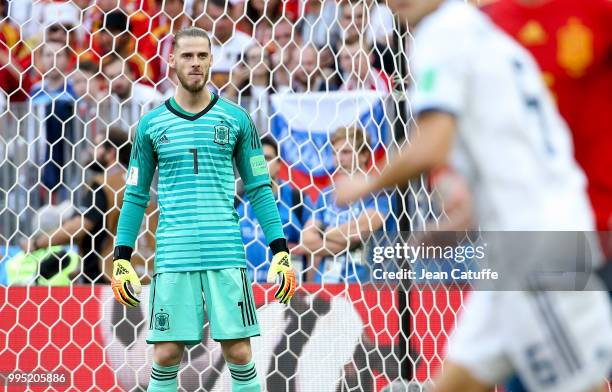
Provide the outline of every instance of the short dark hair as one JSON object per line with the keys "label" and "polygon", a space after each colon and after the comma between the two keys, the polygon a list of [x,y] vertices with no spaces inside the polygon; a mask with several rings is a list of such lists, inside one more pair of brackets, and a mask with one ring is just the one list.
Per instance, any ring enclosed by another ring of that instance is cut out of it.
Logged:
{"label": "short dark hair", "polygon": [[203,38],[207,40],[210,48],[211,44],[210,38],[208,34],[205,30],[198,27],[187,27],[180,30],[174,35],[172,45],[174,50],[177,46],[179,40],[184,37],[194,37]]}
{"label": "short dark hair", "polygon": [[111,52],[103,57],[102,62],[102,73],[104,73],[106,68],[111,65],[117,62],[121,64],[122,70],[121,74],[129,77],[133,75],[133,71],[128,60],[124,59],[115,52]]}
{"label": "short dark hair", "polygon": [[82,60],[84,61],[79,61],[78,68],[80,71],[94,74],[98,73],[99,69],[97,64],[92,61],[88,60]]}
{"label": "short dark hair", "polygon": [[268,135],[261,139],[262,146],[265,145],[267,145],[271,147],[275,150],[275,153],[278,157],[279,149],[277,141],[272,137],[273,136]]}
{"label": "short dark hair", "polygon": [[219,8],[228,9],[226,10],[231,10],[234,5],[234,3],[230,0],[208,0],[206,4],[209,5],[213,5]]}
{"label": "short dark hair", "polygon": [[104,148],[109,149],[115,149],[117,152],[117,156],[119,163],[120,163],[127,168],[129,166],[131,151],[131,144],[129,140],[127,132],[120,128],[112,127],[108,129],[107,137],[103,144]]}
{"label": "short dark hair", "polygon": [[128,19],[127,15],[123,12],[118,10],[119,11],[114,11],[105,15],[104,20],[104,28],[110,32],[126,32],[128,29]]}

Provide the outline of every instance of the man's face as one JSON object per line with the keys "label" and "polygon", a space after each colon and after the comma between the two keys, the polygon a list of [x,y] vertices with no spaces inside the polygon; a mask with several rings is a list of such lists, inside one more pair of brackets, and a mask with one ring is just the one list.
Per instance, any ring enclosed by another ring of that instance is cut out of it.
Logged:
{"label": "man's face", "polygon": [[369,154],[367,148],[358,155],[351,142],[345,139],[338,139],[333,145],[335,153],[334,156],[334,163],[337,169],[345,173],[353,173],[359,170],[364,171],[367,166],[369,159]]}
{"label": "man's face", "polygon": [[100,80],[90,72],[86,72],[78,70],[73,73],[71,77],[72,85],[76,95],[79,97],[86,97],[93,98],[97,97],[101,89]]}
{"label": "man's face", "polygon": [[68,36],[68,31],[73,28],[70,26],[64,26],[60,24],[54,24],[46,28],[46,41],[56,42],[61,44],[65,46],[65,45],[69,45]]}
{"label": "man's face", "polygon": [[274,39],[278,47],[284,48],[291,42],[292,34],[292,27],[290,23],[284,21],[277,24],[274,28]]}
{"label": "man's face", "polygon": [[366,76],[369,69],[368,64],[369,60],[368,56],[359,44],[345,46],[340,53],[340,64],[343,71],[348,75]]}
{"label": "man's face", "polygon": [[264,76],[269,73],[268,66],[269,61],[266,52],[259,46],[257,45],[252,47],[247,51],[245,55],[246,59],[246,63],[251,73],[254,77]]}
{"label": "man's face", "polygon": [[132,83],[126,74],[130,75],[129,66],[124,67],[122,61],[114,61],[104,66],[103,71],[105,76],[110,84],[111,92],[115,94],[123,100],[128,99],[131,93],[131,87]]}
{"label": "man's face", "polygon": [[106,13],[113,11],[119,7],[119,0],[96,0],[96,4],[99,9]]}
{"label": "man's face", "polygon": [[208,31],[212,31],[213,36],[222,43],[228,40],[232,36],[234,28],[234,23],[231,14],[231,8],[226,10],[211,3],[212,2],[207,2],[206,12],[202,15],[200,19],[205,19],[202,22],[202,28]]}
{"label": "man's face", "polygon": [[280,169],[280,165],[278,157],[275,149],[271,145],[263,144],[263,151],[268,167],[269,172],[272,179],[277,180]]}
{"label": "man's face", "polygon": [[341,139],[334,142],[333,147],[335,152],[334,157],[334,163],[337,168],[343,171],[348,173],[352,173],[356,166],[356,155],[352,146],[346,139]]}
{"label": "man's face", "polygon": [[69,61],[68,54],[61,44],[54,42],[48,42],[42,47],[41,56],[42,73],[44,73],[46,77],[50,77],[54,78],[61,77],[66,73]]}
{"label": "man's face", "polygon": [[443,0],[388,0],[388,4],[393,13],[398,15],[401,21],[406,23],[410,26],[416,26],[420,21],[422,19],[437,8]]}
{"label": "man's face", "polygon": [[169,18],[174,19],[181,15],[183,13],[184,1],[182,0],[165,0],[164,5],[164,12]]}
{"label": "man's face", "polygon": [[169,62],[169,67],[175,71],[180,84],[183,88],[192,93],[197,93],[202,91],[209,78],[211,63],[212,65],[212,57],[208,40],[201,37],[181,37],[175,48],[175,52],[170,55]]}
{"label": "man's face", "polygon": [[129,33],[121,32],[111,32],[104,28],[99,30],[94,34],[97,34],[98,40],[99,45],[102,52],[104,54],[114,51],[118,53],[124,47],[127,42],[129,38]]}
{"label": "man's face", "polygon": [[303,70],[306,75],[310,76],[314,75],[317,68],[317,53],[314,48],[308,47],[302,53],[302,57],[301,66]]}
{"label": "man's face", "polygon": [[342,6],[340,20],[340,26],[342,30],[343,40],[348,43],[352,43],[358,40],[360,35],[366,32],[368,23],[367,19],[366,6],[365,2],[362,1],[355,4],[346,3]]}

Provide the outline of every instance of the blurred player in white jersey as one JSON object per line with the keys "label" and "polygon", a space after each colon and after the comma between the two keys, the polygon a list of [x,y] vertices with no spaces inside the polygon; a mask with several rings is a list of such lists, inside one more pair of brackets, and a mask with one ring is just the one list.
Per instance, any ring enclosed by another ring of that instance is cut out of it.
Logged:
{"label": "blurred player in white jersey", "polygon": [[[349,203],[384,188],[406,184],[408,180],[448,164],[468,182],[471,191],[476,224],[484,231],[594,231],[593,215],[587,198],[585,177],[574,160],[569,132],[540,77],[537,65],[528,53],[474,8],[460,0],[390,0],[390,4],[401,21],[409,25],[414,38],[410,45],[410,68],[414,79],[409,103],[416,125],[411,141],[379,176],[366,179],[353,179],[337,186],[338,203]],[[488,391],[516,373],[530,391],[561,392],[605,391],[605,378],[612,367],[612,324],[607,293],[600,291],[569,291],[557,292],[535,291],[475,291],[469,298],[456,330],[451,337],[445,366],[436,383],[437,392]]]}

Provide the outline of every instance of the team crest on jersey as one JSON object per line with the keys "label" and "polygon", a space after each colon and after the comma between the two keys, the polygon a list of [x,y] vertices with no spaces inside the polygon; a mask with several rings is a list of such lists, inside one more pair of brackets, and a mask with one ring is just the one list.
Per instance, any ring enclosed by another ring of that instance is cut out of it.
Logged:
{"label": "team crest on jersey", "polygon": [[160,312],[155,314],[155,329],[162,331],[168,330],[170,327],[169,321],[169,317],[168,313]]}
{"label": "team crest on jersey", "polygon": [[229,127],[226,125],[220,124],[222,125],[216,125],[214,128],[215,131],[214,140],[215,143],[221,145],[225,145],[229,143],[229,139],[230,131]]}

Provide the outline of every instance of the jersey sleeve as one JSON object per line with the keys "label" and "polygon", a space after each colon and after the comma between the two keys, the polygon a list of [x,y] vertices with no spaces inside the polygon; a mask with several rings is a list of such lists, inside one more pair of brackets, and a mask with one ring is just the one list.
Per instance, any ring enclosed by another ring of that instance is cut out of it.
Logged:
{"label": "jersey sleeve", "polygon": [[250,117],[245,112],[234,153],[236,166],[244,184],[244,189],[255,213],[257,219],[261,226],[267,241],[269,245],[275,240],[285,238],[277,205],[271,187],[271,182],[260,139],[256,129]]}
{"label": "jersey sleeve", "polygon": [[240,125],[240,130],[234,152],[234,156],[237,168],[244,184],[244,188],[247,193],[252,189],[262,185],[270,185],[271,182],[263,152],[260,138],[251,118],[245,113]]}
{"label": "jersey sleeve", "polygon": [[424,112],[431,111],[441,111],[457,116],[462,112],[466,102],[467,68],[465,64],[469,55],[465,50],[466,46],[461,41],[461,36],[453,42],[452,30],[434,29],[430,28],[421,35],[417,35],[414,43],[412,67],[413,80],[410,90],[410,109],[415,117]]}
{"label": "jersey sleeve", "polygon": [[117,229],[117,235],[116,246],[127,246],[133,249],[144,214],[150,199],[150,189],[153,177],[156,169],[157,163],[152,144],[148,131],[148,124],[146,116],[139,123],[135,140],[131,153],[131,155],[126,182],[125,192]]}

